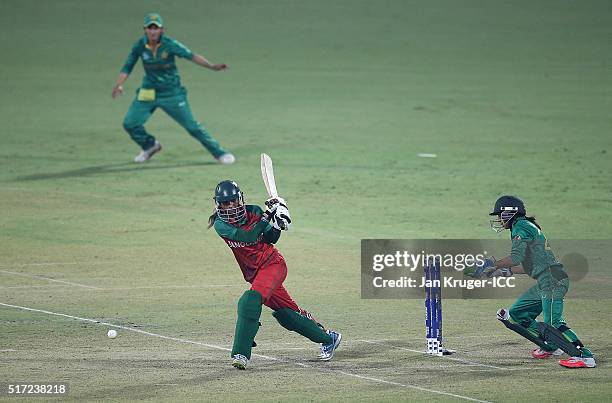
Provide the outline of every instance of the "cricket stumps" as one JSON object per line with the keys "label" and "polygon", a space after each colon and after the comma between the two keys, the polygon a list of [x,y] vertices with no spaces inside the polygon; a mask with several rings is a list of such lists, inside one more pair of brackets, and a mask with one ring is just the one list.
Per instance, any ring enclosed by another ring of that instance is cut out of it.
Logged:
{"label": "cricket stumps", "polygon": [[451,354],[455,351],[444,349],[442,339],[442,310],[440,260],[436,259],[428,260],[424,263],[425,285],[425,297],[426,317],[425,321],[426,327],[426,340],[427,354],[440,356]]}

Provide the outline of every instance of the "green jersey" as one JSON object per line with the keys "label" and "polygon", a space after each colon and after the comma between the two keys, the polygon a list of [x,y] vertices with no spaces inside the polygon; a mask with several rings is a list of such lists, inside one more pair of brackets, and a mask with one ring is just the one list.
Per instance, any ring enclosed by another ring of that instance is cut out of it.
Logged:
{"label": "green jersey", "polygon": [[175,62],[176,56],[189,60],[193,58],[192,51],[176,40],[172,38],[162,35],[157,49],[155,50],[149,46],[146,36],[135,42],[120,72],[130,74],[139,58],[142,59],[143,66],[145,73],[141,87],[145,89],[155,89],[157,95],[168,96],[175,95],[179,93],[181,89],[181,82]]}
{"label": "green jersey", "polygon": [[526,274],[535,279],[551,266],[555,266],[561,269],[563,267],[554,255],[543,232],[533,223],[528,220],[524,217],[518,217],[513,224],[511,231],[512,244],[511,257],[513,265],[523,264],[522,265]]}

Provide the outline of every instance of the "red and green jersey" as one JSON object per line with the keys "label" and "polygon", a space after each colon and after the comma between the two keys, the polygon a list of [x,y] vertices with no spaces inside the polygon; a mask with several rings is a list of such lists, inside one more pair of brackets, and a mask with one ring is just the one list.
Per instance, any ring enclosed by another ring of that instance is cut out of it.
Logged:
{"label": "red and green jersey", "polygon": [[194,57],[192,51],[176,40],[165,35],[162,35],[157,49],[152,49],[148,44],[146,36],[135,42],[121,70],[123,73],[130,74],[138,60],[141,59],[145,73],[141,87],[147,89],[155,89],[158,95],[175,95],[180,91],[181,87],[180,77],[175,62],[175,57],[179,57],[190,60]]}
{"label": "red and green jersey", "polygon": [[512,225],[511,233],[512,245],[511,256],[513,265],[522,264],[526,274],[533,278],[538,278],[539,275],[550,267],[555,266],[562,268],[561,264],[554,255],[544,234],[535,224],[523,217],[518,217]]}
{"label": "red and green jersey", "polygon": [[262,220],[263,211],[259,206],[253,205],[246,205],[246,217],[239,223],[234,225],[226,222],[217,217],[214,223],[214,227],[219,236],[225,241],[232,251],[239,265],[244,277],[247,282],[252,282],[259,269],[268,263],[274,261],[280,254],[273,244],[277,241],[280,235],[280,231],[276,230],[266,221]]}

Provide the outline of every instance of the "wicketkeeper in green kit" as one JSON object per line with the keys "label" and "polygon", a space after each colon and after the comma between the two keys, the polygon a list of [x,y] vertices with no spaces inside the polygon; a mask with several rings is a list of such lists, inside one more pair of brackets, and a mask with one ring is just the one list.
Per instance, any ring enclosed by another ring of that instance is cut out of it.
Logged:
{"label": "wicketkeeper in green kit", "polygon": [[[543,359],[567,353],[571,358],[559,360],[559,364],[568,368],[593,368],[596,364],[591,351],[585,347],[573,330],[569,328],[563,318],[564,298],[569,288],[569,280],[563,265],[555,257],[545,236],[535,218],[526,216],[525,204],[516,196],[502,196],[496,202],[492,212],[491,227],[498,232],[507,229],[511,230],[512,247],[510,255],[500,260],[488,257],[483,264],[465,271],[466,275],[477,278],[484,277],[510,276],[524,272],[538,283],[522,294],[509,309],[498,309],[497,317],[507,328],[514,331],[540,347],[532,351],[532,358]],[[542,322],[537,322],[536,318],[542,314]]]}
{"label": "wicketkeeper in green kit", "polygon": [[234,156],[222,148],[219,144],[192,115],[186,89],[182,86],[175,62],[176,57],[184,58],[213,71],[222,71],[230,68],[225,64],[212,64],[204,57],[195,53],[176,40],[165,35],[162,17],[157,12],[145,15],[144,24],[144,36],[135,43],[122,68],[112,92],[113,99],[123,93],[123,85],[132,71],[138,59],[142,59],[145,74],[141,86],[124,119],[123,126],[135,142],[141,147],[142,151],[133,161],[144,162],[163,149],[161,145],[143,126],[157,108],[161,108],[199,142],[222,164],[232,164],[235,160]]}

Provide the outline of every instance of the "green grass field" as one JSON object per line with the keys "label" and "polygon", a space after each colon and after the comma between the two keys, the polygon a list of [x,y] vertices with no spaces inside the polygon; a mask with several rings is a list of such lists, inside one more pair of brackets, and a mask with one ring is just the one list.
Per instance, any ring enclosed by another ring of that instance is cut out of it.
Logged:
{"label": "green grass field", "polygon": [[[494,238],[486,216],[499,194],[518,193],[552,239],[610,239],[612,206],[611,63],[612,6],[606,1],[330,1],[127,2],[6,0],[1,3],[0,121],[0,383],[65,381],[74,400],[118,400],[437,401],[607,401],[612,393],[610,357],[610,299],[573,299],[569,293],[565,317],[597,355],[598,369],[567,371],[553,361],[537,362],[529,357],[531,346],[495,321],[495,310],[513,300],[448,301],[444,307],[446,344],[459,352],[451,358],[433,358],[419,353],[424,349],[423,300],[361,300],[360,295],[360,239],[365,238]],[[290,267],[286,285],[299,304],[315,313],[323,323],[342,332],[345,339],[333,362],[316,362],[317,346],[281,328],[265,309],[250,369],[238,372],[228,365],[238,298],[247,287],[230,251],[207,225],[215,184],[230,177],[240,183],[248,202],[261,205],[266,197],[259,170],[259,153],[273,156],[279,190],[291,207],[295,227],[278,244]],[[138,151],[120,125],[143,73],[138,64],[121,99],[111,100],[111,88],[133,42],[141,35],[141,18],[151,10],[164,16],[168,33],[213,61],[230,64],[230,72],[214,73],[182,60],[178,64],[195,116],[239,159],[234,166],[221,166],[163,112],[158,110],[147,126],[165,146],[164,151],[142,166],[131,162]],[[116,340],[105,337],[110,326],[85,319],[123,326]],[[418,158],[418,153],[435,153],[438,158]]]}

